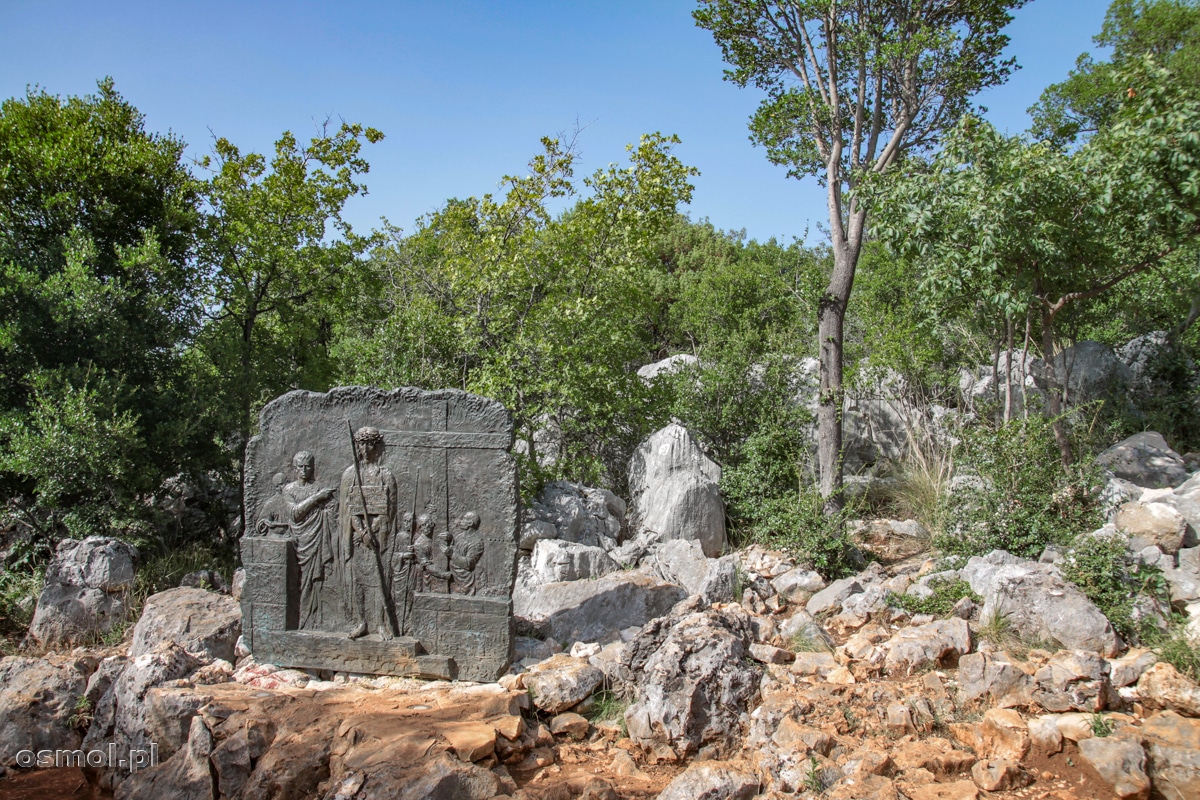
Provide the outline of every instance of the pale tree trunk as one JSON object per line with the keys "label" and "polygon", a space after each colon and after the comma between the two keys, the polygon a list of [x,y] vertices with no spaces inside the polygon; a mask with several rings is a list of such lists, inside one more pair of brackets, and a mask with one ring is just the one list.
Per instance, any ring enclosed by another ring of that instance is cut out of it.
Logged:
{"label": "pale tree trunk", "polygon": [[845,395],[843,383],[844,321],[862,243],[866,213],[852,202],[846,225],[842,222],[840,189],[831,179],[829,196],[834,265],[830,281],[819,305],[818,348],[820,363],[820,386],[817,407],[819,488],[827,514],[837,514],[844,505],[842,451],[843,437],[842,416]]}
{"label": "pale tree trunk", "polygon": [[1063,390],[1057,378],[1055,340],[1053,330],[1053,310],[1043,301],[1042,320],[1042,342],[1045,367],[1045,377],[1048,390],[1047,395],[1048,407],[1052,421],[1052,430],[1059,449],[1061,462],[1064,468],[1069,467],[1073,460],[1071,447],[1062,418],[1063,408]]}

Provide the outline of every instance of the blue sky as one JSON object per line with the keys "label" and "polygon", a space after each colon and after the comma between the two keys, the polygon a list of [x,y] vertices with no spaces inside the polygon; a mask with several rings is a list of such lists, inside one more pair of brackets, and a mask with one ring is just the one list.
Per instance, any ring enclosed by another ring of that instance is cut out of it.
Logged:
{"label": "blue sky", "polygon": [[[539,148],[539,138],[581,127],[579,177],[624,157],[624,146],[646,131],[679,134],[678,156],[701,171],[689,213],[725,229],[746,229],[750,237],[819,240],[817,225],[825,221],[824,193],[814,180],[791,180],[748,142],[746,124],[760,97],[723,81],[719,48],[689,17],[695,3],[682,0],[442,2],[182,2],[69,2],[65,0],[0,0],[0,97],[22,96],[31,83],[61,95],[90,93],[100,77],[112,75],[119,91],[145,114],[149,130],[172,131],[188,143],[191,157],[208,153],[214,133],[249,151],[267,152],[284,129],[306,138],[327,115],[378,127],[388,138],[367,148],[369,196],[351,199],[345,214],[358,230],[371,229],[382,216],[410,231],[415,218],[439,207],[446,199],[495,191],[502,174],[518,173]],[[1015,134],[1028,126],[1026,111],[1047,84],[1062,79],[1099,30],[1107,5],[1103,0],[1035,0],[1019,11],[1009,28],[1010,50],[1022,67],[1008,83],[979,97],[997,126]]]}

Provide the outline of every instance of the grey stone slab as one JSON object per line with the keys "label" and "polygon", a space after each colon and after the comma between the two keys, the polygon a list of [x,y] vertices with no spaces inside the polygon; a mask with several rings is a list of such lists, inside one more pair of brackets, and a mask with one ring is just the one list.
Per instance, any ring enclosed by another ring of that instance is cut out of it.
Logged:
{"label": "grey stone slab", "polygon": [[247,445],[245,491],[247,523],[241,549],[246,578],[242,596],[247,642],[258,659],[281,665],[385,674],[424,674],[492,681],[506,670],[513,649],[512,594],[517,558],[517,483],[511,414],[498,402],[457,391],[342,387],[326,393],[290,392],[263,408],[258,435]]}

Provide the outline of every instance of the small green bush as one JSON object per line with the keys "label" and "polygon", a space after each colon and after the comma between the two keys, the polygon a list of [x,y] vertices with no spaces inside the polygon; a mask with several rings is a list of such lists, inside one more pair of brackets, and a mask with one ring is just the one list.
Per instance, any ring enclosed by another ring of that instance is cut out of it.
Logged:
{"label": "small green bush", "polygon": [[44,574],[42,569],[23,570],[0,565],[0,638],[18,640],[23,637],[31,621],[43,584]]}
{"label": "small green bush", "polygon": [[981,488],[955,491],[948,499],[946,532],[934,537],[934,545],[944,553],[969,557],[1000,549],[1025,558],[1037,558],[1048,543],[1068,544],[1081,534],[1097,529],[1102,523],[1101,507],[1093,488],[1101,483],[1090,461],[1063,469],[1049,420],[1034,416],[995,427],[985,423],[964,430],[957,462],[960,474],[965,470],[980,477]]}
{"label": "small green bush", "polygon": [[965,597],[979,604],[983,602],[981,598],[971,590],[970,586],[965,580],[940,578],[931,580],[927,586],[935,593],[930,597],[920,597],[890,593],[887,599],[888,605],[905,610],[913,614],[928,614],[937,617],[944,617],[950,614],[955,604]]}
{"label": "small green bush", "polygon": [[1113,627],[1127,642],[1138,642],[1148,635],[1133,618],[1134,602],[1139,594],[1159,594],[1163,591],[1158,568],[1130,563],[1124,540],[1119,536],[1087,536],[1079,539],[1061,564],[1061,570],[1064,578],[1077,586],[1101,611],[1109,620]]}

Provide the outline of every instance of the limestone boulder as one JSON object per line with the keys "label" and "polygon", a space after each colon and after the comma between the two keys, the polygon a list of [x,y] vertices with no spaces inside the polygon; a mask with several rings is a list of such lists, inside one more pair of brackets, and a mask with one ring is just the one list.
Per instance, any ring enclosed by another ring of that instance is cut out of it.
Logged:
{"label": "limestone boulder", "polygon": [[601,548],[607,552],[616,547],[624,524],[626,504],[612,492],[565,481],[557,481],[546,485],[536,498],[523,512],[520,545],[522,550],[532,550],[537,541],[543,539],[556,539],[571,543]]}
{"label": "limestone boulder", "polygon": [[156,768],[131,774],[128,779],[121,783],[114,794],[115,800],[136,800],[140,798],[152,798],[169,797],[184,800],[212,800],[218,796],[214,772],[210,763],[214,743],[212,734],[199,716],[193,716],[189,723],[189,733],[185,746]]}
{"label": "limestone boulder", "polygon": [[1069,649],[1093,651],[1107,657],[1115,656],[1123,647],[1120,639],[1103,613],[1074,586],[1063,579],[1054,565],[1022,560],[1002,551],[994,551],[986,556],[971,558],[961,573],[974,592],[984,598],[980,619],[1005,618],[1014,632],[1026,638],[1056,641]]}
{"label": "limestone boulder", "polygon": [[45,582],[29,630],[30,636],[36,641],[45,645],[70,645],[90,642],[127,621],[130,610],[130,596],[134,583],[139,555],[135,547],[115,538],[92,536],[80,541],[66,539],[60,543],[46,573]]}
{"label": "limestone boulder", "polygon": [[957,618],[952,618],[919,626],[902,629],[883,645],[886,652],[885,667],[891,675],[909,674],[928,667],[949,666],[957,665],[960,657],[970,652],[972,645],[972,636],[967,621]]}
{"label": "limestone boulder", "polygon": [[1148,775],[1157,794],[1166,800],[1188,800],[1200,796],[1200,720],[1184,718],[1170,711],[1160,711],[1145,721],[1141,732],[1148,759]]}
{"label": "limestone boulder", "polygon": [[538,582],[543,583],[593,579],[617,570],[618,566],[603,548],[587,545],[578,544],[558,539],[543,539],[535,542],[530,559],[530,567]]}
{"label": "limestone boulder", "polygon": [[1108,663],[1093,651],[1072,651],[1060,651],[1034,673],[1033,699],[1046,710],[1054,712],[1083,711],[1093,713],[1098,712],[1115,704],[1114,692],[1108,677]]}
{"label": "limestone boulder", "polygon": [[1145,670],[1137,683],[1138,697],[1148,708],[1170,710],[1191,717],[1200,717],[1200,686],[1186,676],[1180,673],[1168,662],[1159,662]]}
{"label": "limestone boulder", "polygon": [[1100,399],[1123,396],[1133,380],[1133,374],[1129,367],[1121,361],[1109,346],[1099,342],[1085,340],[1066,348],[1055,356],[1052,366],[1039,358],[1031,361],[1031,369],[1040,388],[1046,391],[1052,377],[1057,386],[1065,388],[1068,403],[1077,404],[1085,403]]}
{"label": "limestone boulder", "polygon": [[9,657],[0,660],[0,765],[10,767],[16,765],[16,755],[20,750],[77,749],[83,737],[77,716],[80,702],[85,697],[89,676],[96,670],[97,662],[92,658],[51,656],[47,658]]}
{"label": "limestone boulder", "polygon": [[816,571],[802,567],[795,567],[772,579],[771,585],[779,595],[791,603],[806,603],[811,596],[825,588],[827,583]]}
{"label": "limestone boulder", "polygon": [[1151,546],[1156,546],[1164,553],[1175,555],[1185,543],[1188,531],[1188,521],[1177,509],[1166,503],[1154,502],[1145,503],[1136,501],[1123,504],[1117,510],[1114,521],[1115,527],[1130,537],[1130,549],[1138,551]]}
{"label": "limestone boulder", "polygon": [[1183,458],[1169,446],[1161,433],[1146,431],[1134,435],[1107,449],[1096,458],[1096,463],[1106,468],[1116,477],[1146,488],[1176,487],[1188,480],[1188,472]]}
{"label": "limestone boulder", "polygon": [[689,595],[699,595],[706,603],[723,602],[733,602],[736,593],[738,580],[737,569],[737,557],[733,554],[714,559],[706,557],[698,540],[669,540],[651,547],[642,563],[663,580],[683,587]]}
{"label": "limestone boulder", "polygon": [[549,714],[558,714],[574,706],[588,697],[600,686],[604,679],[604,673],[584,659],[558,654],[532,667],[523,679],[525,687],[530,691],[535,707]]}
{"label": "limestone boulder", "polygon": [[750,657],[753,632],[749,616],[735,607],[702,610],[699,602],[682,605],[669,616],[650,623],[629,643],[622,664],[625,674],[631,677],[629,689],[634,692],[635,701],[627,710],[624,717],[630,738],[644,749],[681,756],[722,757],[733,751],[740,742],[745,716],[757,698],[762,671]]}
{"label": "limestone boulder", "polygon": [[238,602],[229,596],[197,588],[182,587],[151,595],[146,601],[142,615],[135,628],[130,654],[133,659],[151,652],[164,642],[173,642],[205,661],[220,659],[231,662],[236,661],[235,646],[241,631],[241,612]]}
{"label": "limestone boulder", "polygon": [[718,489],[721,473],[720,467],[709,459],[684,427],[673,423],[653,434],[639,445],[629,463],[629,485],[632,498],[629,527],[635,532],[652,531],[663,540],[692,539],[699,541],[705,555],[713,558],[721,556],[727,544],[724,506]]}
{"label": "limestone boulder", "polygon": [[718,762],[700,762],[693,764],[674,778],[658,796],[658,800],[748,800],[758,794],[759,780],[748,771],[738,770]]}
{"label": "limestone boulder", "polygon": [[1146,772],[1146,753],[1139,742],[1115,737],[1088,738],[1078,743],[1080,754],[1113,789],[1118,798],[1133,800],[1146,800],[1149,796],[1151,788],[1150,780]]}
{"label": "limestone boulder", "polygon": [[638,376],[647,383],[651,383],[661,376],[669,375],[689,368],[693,368],[699,364],[699,359],[692,354],[680,353],[640,367],[637,371]]}
{"label": "limestone boulder", "polygon": [[552,638],[559,642],[590,642],[607,643],[618,639],[621,631],[633,627],[640,628],[652,619],[666,615],[675,604],[687,596],[685,588],[664,581],[645,570],[613,572],[596,580],[560,582],[536,585],[519,582],[514,591],[513,606],[518,634],[544,639]]}
{"label": "limestone boulder", "polygon": [[993,707],[1006,708],[1027,706],[1032,703],[1033,680],[1029,674],[1011,661],[1005,652],[973,653],[962,656],[958,662],[959,702],[966,705],[983,699]]}

